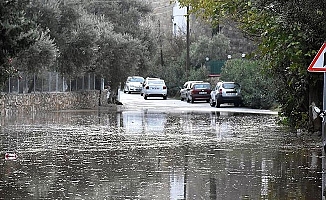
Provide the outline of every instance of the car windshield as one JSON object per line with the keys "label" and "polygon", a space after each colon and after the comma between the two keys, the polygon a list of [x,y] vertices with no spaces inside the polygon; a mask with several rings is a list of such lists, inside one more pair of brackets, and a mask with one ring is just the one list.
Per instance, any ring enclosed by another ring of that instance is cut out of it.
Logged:
{"label": "car windshield", "polygon": [[144,82],[144,79],[142,78],[131,78],[127,81],[132,82],[142,82],[140,83]]}
{"label": "car windshield", "polygon": [[160,84],[160,85],[164,84],[164,81],[162,80],[152,80],[148,81],[148,84]]}
{"label": "car windshield", "polygon": [[240,85],[236,83],[224,83],[223,86],[223,88],[228,89],[235,89],[233,88],[237,89],[240,88]]}
{"label": "car windshield", "polygon": [[194,84],[194,89],[210,89],[210,85],[208,84],[196,84],[195,86]]}

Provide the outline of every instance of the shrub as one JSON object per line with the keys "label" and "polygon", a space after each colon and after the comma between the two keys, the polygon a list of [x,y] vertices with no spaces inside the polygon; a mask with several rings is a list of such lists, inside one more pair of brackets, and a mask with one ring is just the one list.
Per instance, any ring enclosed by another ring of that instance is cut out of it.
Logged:
{"label": "shrub", "polygon": [[256,108],[269,109],[276,105],[275,94],[276,91],[273,77],[268,75],[265,70],[266,66],[263,61],[242,59],[235,59],[231,60],[228,60],[225,65],[222,69],[220,79],[224,81],[233,81],[237,82],[241,85],[243,98],[244,100],[244,105],[252,108]]}

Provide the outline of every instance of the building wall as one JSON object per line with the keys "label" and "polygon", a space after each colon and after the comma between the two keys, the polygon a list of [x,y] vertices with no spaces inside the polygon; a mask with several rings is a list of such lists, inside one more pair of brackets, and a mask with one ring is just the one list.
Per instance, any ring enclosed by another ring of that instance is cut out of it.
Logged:
{"label": "building wall", "polygon": [[172,23],[172,27],[173,35],[184,35],[186,34],[187,26],[187,16],[186,18],[187,13],[187,9],[186,7],[180,8],[180,7],[179,3],[175,3],[173,8]]}

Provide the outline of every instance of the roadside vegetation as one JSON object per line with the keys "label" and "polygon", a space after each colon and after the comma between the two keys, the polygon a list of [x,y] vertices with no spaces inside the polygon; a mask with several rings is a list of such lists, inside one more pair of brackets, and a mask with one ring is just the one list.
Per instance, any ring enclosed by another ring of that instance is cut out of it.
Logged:
{"label": "roadside vegetation", "polygon": [[224,19],[231,19],[237,23],[239,28],[244,32],[247,37],[256,42],[259,48],[256,53],[263,62],[267,62],[265,68],[269,75],[275,79],[274,85],[275,97],[280,106],[281,110],[280,114],[286,118],[289,125],[299,128],[305,128],[314,129],[314,123],[320,123],[311,120],[311,111],[310,106],[312,102],[321,107],[322,105],[322,94],[320,86],[322,79],[322,73],[308,73],[307,68],[326,38],[326,23],[325,19],[326,5],[322,2],[318,0],[299,1],[293,0],[288,1],[278,0],[265,0],[259,1],[249,0],[222,0],[218,1],[212,0],[201,1],[187,0],[178,1],[184,6],[191,6],[191,11],[211,21],[212,25],[218,26]]}
{"label": "roadside vegetation", "polygon": [[241,92],[243,96],[244,105],[253,108],[271,109],[275,109],[278,105],[275,98],[276,94],[276,82],[274,78],[268,74],[265,70],[267,63],[260,60],[240,59],[234,59],[227,61],[222,71],[220,79],[223,81],[234,81],[240,84],[242,88]]}
{"label": "roadside vegetation", "polygon": [[[230,46],[230,40],[220,33],[211,34],[190,35],[190,67],[186,70],[186,46],[185,35],[171,35],[162,33],[156,19],[151,16],[152,10],[150,5],[137,0],[106,1],[86,0],[81,1],[71,0],[53,0],[49,1],[37,0],[7,0],[0,2],[0,26],[1,32],[0,47],[0,88],[11,77],[24,73],[28,74],[55,71],[67,77],[72,78],[91,72],[111,82],[111,88],[117,88],[129,75],[156,76],[164,78],[168,84],[170,95],[177,95],[179,88],[187,80],[208,80],[207,76],[206,59],[215,60],[225,59],[225,55]],[[285,117],[288,124],[297,128],[305,128],[314,129],[316,121],[311,120],[310,106],[313,101],[317,106],[322,107],[322,73],[308,73],[307,68],[326,37],[325,4],[318,0],[300,1],[265,0],[261,1],[235,0],[208,0],[204,1],[180,0],[181,6],[190,6],[192,12],[199,18],[204,19],[214,30],[226,19],[234,22],[241,31],[257,45],[257,51],[243,59],[233,59],[226,62],[221,74],[221,79],[236,81],[242,85],[246,105],[255,108],[272,108],[279,106],[281,115]]]}

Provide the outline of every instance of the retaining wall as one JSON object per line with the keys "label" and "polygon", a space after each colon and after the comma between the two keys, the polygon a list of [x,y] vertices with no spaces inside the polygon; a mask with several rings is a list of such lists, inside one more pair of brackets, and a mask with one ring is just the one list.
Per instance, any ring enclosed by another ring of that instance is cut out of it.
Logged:
{"label": "retaining wall", "polygon": [[34,112],[66,110],[85,109],[91,109],[96,108],[100,105],[108,105],[106,101],[106,95],[102,91],[101,95],[99,90],[89,90],[91,91],[75,92],[60,92],[40,93],[18,94],[0,94],[0,110],[1,114],[8,114],[12,112]]}

